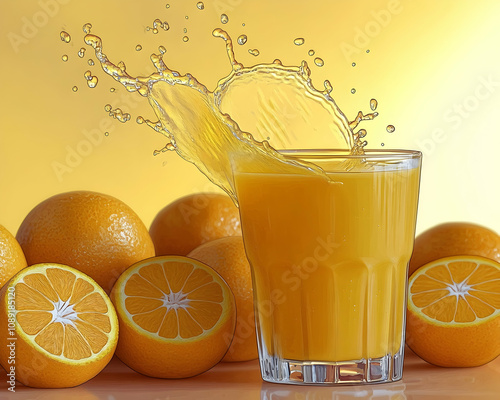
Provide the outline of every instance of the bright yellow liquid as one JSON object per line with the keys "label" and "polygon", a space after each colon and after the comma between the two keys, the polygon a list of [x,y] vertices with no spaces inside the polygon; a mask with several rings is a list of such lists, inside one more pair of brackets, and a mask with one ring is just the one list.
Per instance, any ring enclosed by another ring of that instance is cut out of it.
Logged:
{"label": "bright yellow liquid", "polygon": [[293,174],[253,173],[236,173],[235,182],[240,209],[246,251],[253,270],[254,290],[262,342],[269,353],[286,359],[310,361],[342,361],[381,357],[389,353],[394,354],[401,348],[404,319],[407,264],[412,252],[419,185],[419,168],[388,171],[329,173],[335,184],[320,176]]}

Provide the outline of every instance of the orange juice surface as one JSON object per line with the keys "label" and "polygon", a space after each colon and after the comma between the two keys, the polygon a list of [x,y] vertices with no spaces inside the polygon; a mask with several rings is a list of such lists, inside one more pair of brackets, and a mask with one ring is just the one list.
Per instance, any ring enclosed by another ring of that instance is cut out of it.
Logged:
{"label": "orange juice surface", "polygon": [[380,357],[398,352],[403,342],[407,264],[412,252],[418,195],[419,168],[393,169],[382,168],[361,172],[340,172],[328,173],[332,180],[313,175],[239,172],[235,174],[235,182],[241,217],[246,252],[252,267],[257,318],[261,329],[260,344],[267,353],[291,360],[328,361],[346,361]]}

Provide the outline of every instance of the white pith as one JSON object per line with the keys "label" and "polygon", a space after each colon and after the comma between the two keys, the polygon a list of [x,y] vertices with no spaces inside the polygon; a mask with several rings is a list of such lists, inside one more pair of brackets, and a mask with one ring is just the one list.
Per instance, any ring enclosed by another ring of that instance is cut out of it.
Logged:
{"label": "white pith", "polygon": [[59,300],[56,302],[52,302],[55,309],[51,311],[52,317],[51,323],[55,323],[59,322],[65,325],[70,325],[75,326],[74,321],[79,319],[78,315],[74,309],[74,305],[69,303],[69,299],[65,301]]}
{"label": "white pith", "polygon": [[167,308],[167,312],[171,310],[171,309],[176,310],[180,308],[187,310],[190,306],[190,301],[187,297],[188,294],[184,294],[182,290],[174,293],[166,294],[164,292],[163,301],[163,305]]}

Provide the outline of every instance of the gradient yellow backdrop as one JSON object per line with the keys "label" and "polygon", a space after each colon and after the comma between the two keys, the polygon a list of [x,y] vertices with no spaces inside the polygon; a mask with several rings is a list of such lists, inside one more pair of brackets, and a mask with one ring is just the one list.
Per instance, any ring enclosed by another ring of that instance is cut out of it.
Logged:
{"label": "gradient yellow backdrop", "polygon": [[[104,51],[114,61],[123,60],[132,75],[146,75],[154,70],[148,58],[160,44],[167,48],[166,63],[182,73],[190,72],[211,89],[230,70],[222,41],[211,37],[212,28],[221,27],[220,14],[226,12],[230,21],[224,26],[234,38],[243,33],[248,36],[247,44],[236,48],[238,59],[246,65],[280,58],[284,64],[299,64],[302,59],[308,60],[313,72],[313,83],[320,89],[324,79],[329,79],[334,86],[333,97],[349,118],[353,118],[358,110],[368,111],[370,98],[378,99],[380,116],[364,126],[368,131],[369,148],[414,148],[425,152],[417,231],[445,221],[458,220],[477,222],[500,232],[500,187],[498,179],[500,171],[498,113],[500,106],[500,56],[498,22],[500,18],[500,3],[496,0],[362,0],[310,1],[284,0],[206,0],[204,10],[198,10],[193,0],[142,1],[54,0],[26,1],[3,0],[0,4],[1,103],[0,134],[0,222],[14,234],[26,214],[39,202],[56,193],[81,189],[108,193],[121,199],[137,211],[148,227],[158,210],[176,198],[195,191],[217,191],[197,169],[171,152],[154,157],[152,153],[167,143],[161,135],[134,122],[138,115],[154,118],[146,99],[129,94],[96,66],[88,66],[91,50],[83,43],[83,23],[92,22],[93,32],[104,38]],[[103,108],[107,102],[132,114],[132,120],[124,124],[110,118]],[[157,18],[169,22],[170,30],[154,34],[146,29]],[[89,69],[100,79],[97,88],[87,88],[84,75]],[[322,68],[314,66],[307,52],[311,48],[326,62]],[[64,43],[59,36],[62,29],[72,34],[71,43]],[[307,39],[303,47],[292,44],[296,36]],[[248,53],[249,48],[258,48],[261,55],[256,58]],[[395,125],[396,131],[390,134],[384,128],[389,124]],[[81,47],[88,48],[83,59],[77,55]],[[190,41],[182,41],[186,28]],[[68,54],[67,63],[60,58]]]}

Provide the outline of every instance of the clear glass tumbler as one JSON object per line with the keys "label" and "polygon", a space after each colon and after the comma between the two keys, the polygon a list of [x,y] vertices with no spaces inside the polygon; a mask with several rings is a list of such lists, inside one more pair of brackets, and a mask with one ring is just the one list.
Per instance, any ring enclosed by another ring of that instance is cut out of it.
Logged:
{"label": "clear glass tumbler", "polygon": [[420,178],[421,153],[416,151],[394,150],[367,150],[364,155],[351,155],[345,150],[295,150],[280,152],[286,157],[305,162],[311,162],[322,168],[325,174],[296,173],[268,170],[261,165],[252,171],[252,163],[233,160],[234,181],[239,204],[245,248],[252,270],[260,365],[263,379],[269,382],[299,384],[351,384],[392,382],[402,379],[408,262],[413,250]]}

